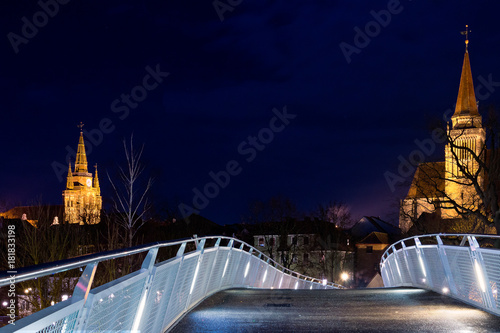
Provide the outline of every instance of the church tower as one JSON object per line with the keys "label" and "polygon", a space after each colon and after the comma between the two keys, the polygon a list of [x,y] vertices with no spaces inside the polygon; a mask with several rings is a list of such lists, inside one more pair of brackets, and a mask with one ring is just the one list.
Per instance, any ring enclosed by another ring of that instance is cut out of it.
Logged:
{"label": "church tower", "polygon": [[74,224],[96,224],[100,222],[100,212],[102,205],[102,198],[100,195],[100,188],[97,176],[97,164],[95,167],[95,177],[88,172],[87,159],[86,155],[82,128],[84,124],[80,123],[80,135],[76,157],[74,171],[71,171],[71,161],[69,164],[66,187],[65,191],[63,191],[63,197],[65,213],[65,221]]}
{"label": "church tower", "polygon": [[[486,132],[482,126],[482,118],[478,111],[477,103],[475,97],[468,50],[468,28],[465,32],[466,36],[466,46],[457,101],[454,114],[451,118],[452,123],[451,130],[448,124],[448,134],[450,141],[446,146],[445,151],[445,191],[449,198],[468,208],[476,209],[478,204],[478,200],[476,192],[470,180],[466,179],[464,175],[464,170],[469,174],[474,174],[478,172],[479,166],[477,161],[474,156],[484,157]],[[443,210],[443,218],[453,218],[459,215],[452,209]],[[479,174],[480,186],[483,186],[484,178],[482,174]]]}

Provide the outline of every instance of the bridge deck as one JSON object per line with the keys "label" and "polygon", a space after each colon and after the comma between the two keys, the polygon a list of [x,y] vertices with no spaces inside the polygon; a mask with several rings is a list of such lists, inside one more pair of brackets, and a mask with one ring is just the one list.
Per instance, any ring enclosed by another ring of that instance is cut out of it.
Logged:
{"label": "bridge deck", "polygon": [[252,289],[233,289],[220,292],[205,300],[178,322],[171,332],[324,332],[352,331],[363,332],[500,332],[500,318],[445,296],[432,292],[419,289],[396,288],[390,289],[335,290],[274,290]]}

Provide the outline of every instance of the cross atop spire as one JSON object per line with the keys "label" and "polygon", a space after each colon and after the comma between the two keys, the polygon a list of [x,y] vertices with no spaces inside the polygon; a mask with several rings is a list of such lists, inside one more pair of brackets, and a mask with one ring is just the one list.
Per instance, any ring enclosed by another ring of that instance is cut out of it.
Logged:
{"label": "cross atop spire", "polygon": [[469,40],[468,36],[470,31],[469,30],[468,25],[466,25],[466,29],[465,31],[461,31],[461,34],[466,36],[465,43],[465,47],[467,53],[468,51],[468,46]]}
{"label": "cross atop spire", "polygon": [[[466,47],[463,64],[458,95],[454,114],[452,118],[456,118],[453,122],[453,129],[457,125],[455,121],[457,117],[465,116],[470,124],[467,126],[479,126],[481,122],[476,100],[475,95],[473,82],[467,46],[468,46],[468,36],[469,32],[468,25],[466,25],[466,30],[460,33],[466,36],[466,42],[465,40]],[[479,117],[479,120],[474,119]]]}

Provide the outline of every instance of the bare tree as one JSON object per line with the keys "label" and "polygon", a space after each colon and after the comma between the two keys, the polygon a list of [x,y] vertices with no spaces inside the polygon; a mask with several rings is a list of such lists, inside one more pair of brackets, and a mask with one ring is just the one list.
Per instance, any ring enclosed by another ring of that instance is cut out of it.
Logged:
{"label": "bare tree", "polygon": [[352,270],[349,264],[353,257],[349,255],[349,239],[344,231],[354,223],[348,206],[340,202],[331,201],[326,205],[320,204],[313,215],[319,219],[318,223],[316,224],[318,237],[315,251],[319,251],[321,258],[318,263],[319,269],[322,275],[332,281],[338,281],[341,273],[347,270]]}
{"label": "bare tree", "polygon": [[[500,180],[500,174],[499,125],[494,112],[490,111],[490,115],[485,127],[487,136],[485,142],[476,147],[464,143],[467,139],[466,127],[452,132],[449,128],[446,133],[448,161],[453,167],[453,171],[446,170],[444,162],[434,163],[424,163],[418,166],[410,191],[415,191],[414,199],[408,197],[402,205],[401,214],[403,218],[411,218],[413,222],[417,223],[418,213],[425,211],[431,212],[437,210],[444,216],[457,216],[455,220],[449,223],[446,231],[457,232],[464,232],[466,226],[467,232],[476,233],[484,233],[496,227],[496,233],[500,235],[500,194],[499,190]],[[453,187],[460,190],[449,191]]]}
{"label": "bare tree", "polygon": [[[16,267],[23,267],[47,263],[68,258],[79,255],[82,244],[87,244],[92,238],[77,225],[61,224],[55,225],[54,221],[57,213],[61,217],[62,209],[57,209],[57,206],[51,206],[43,205],[40,198],[30,206],[22,207],[22,219],[10,219],[7,223],[15,225],[16,239]],[[62,294],[71,292],[78,279],[74,272],[68,271],[55,275],[17,283],[17,294],[21,300],[19,314],[23,316],[38,311],[62,300]],[[7,262],[6,251],[1,252],[4,262]]]}
{"label": "bare tree", "polygon": [[115,183],[108,174],[108,178],[114,190],[113,206],[116,213],[116,222],[126,230],[126,241],[129,247],[133,246],[133,241],[137,232],[146,222],[145,216],[150,208],[150,203],[148,199],[148,195],[151,189],[153,182],[153,178],[148,178],[144,183],[141,177],[145,168],[141,162],[144,145],[138,150],[135,150],[133,142],[133,135],[131,135],[129,146],[124,139],[123,143],[126,161],[125,167],[119,167],[119,182]]}

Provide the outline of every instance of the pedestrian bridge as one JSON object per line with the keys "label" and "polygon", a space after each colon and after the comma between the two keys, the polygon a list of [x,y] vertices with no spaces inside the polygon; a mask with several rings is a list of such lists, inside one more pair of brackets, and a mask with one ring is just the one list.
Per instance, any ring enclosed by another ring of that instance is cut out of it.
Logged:
{"label": "pedestrian bridge", "polygon": [[[429,235],[405,239],[392,245],[382,256],[380,267],[385,286],[398,288],[367,290],[341,290],[341,286],[301,275],[286,269],[248,244],[236,239],[225,237],[207,237],[151,244],[128,249],[90,255],[48,264],[19,269],[13,274],[2,272],[0,276],[0,286],[9,286],[13,280],[17,283],[82,267],[82,273],[71,297],[2,328],[0,332],[93,332],[112,331],[116,332],[213,331],[261,331],[269,328],[275,331],[324,331],[353,330],[414,331],[417,327],[421,331],[491,331],[500,327],[500,307],[497,300],[497,286],[500,281],[500,251],[491,247],[497,237],[474,235]],[[144,252],[145,258],[139,270],[123,277],[92,289],[92,283],[99,263],[138,254]],[[158,251],[164,248],[176,249],[176,255],[168,260],[158,261]]]}

